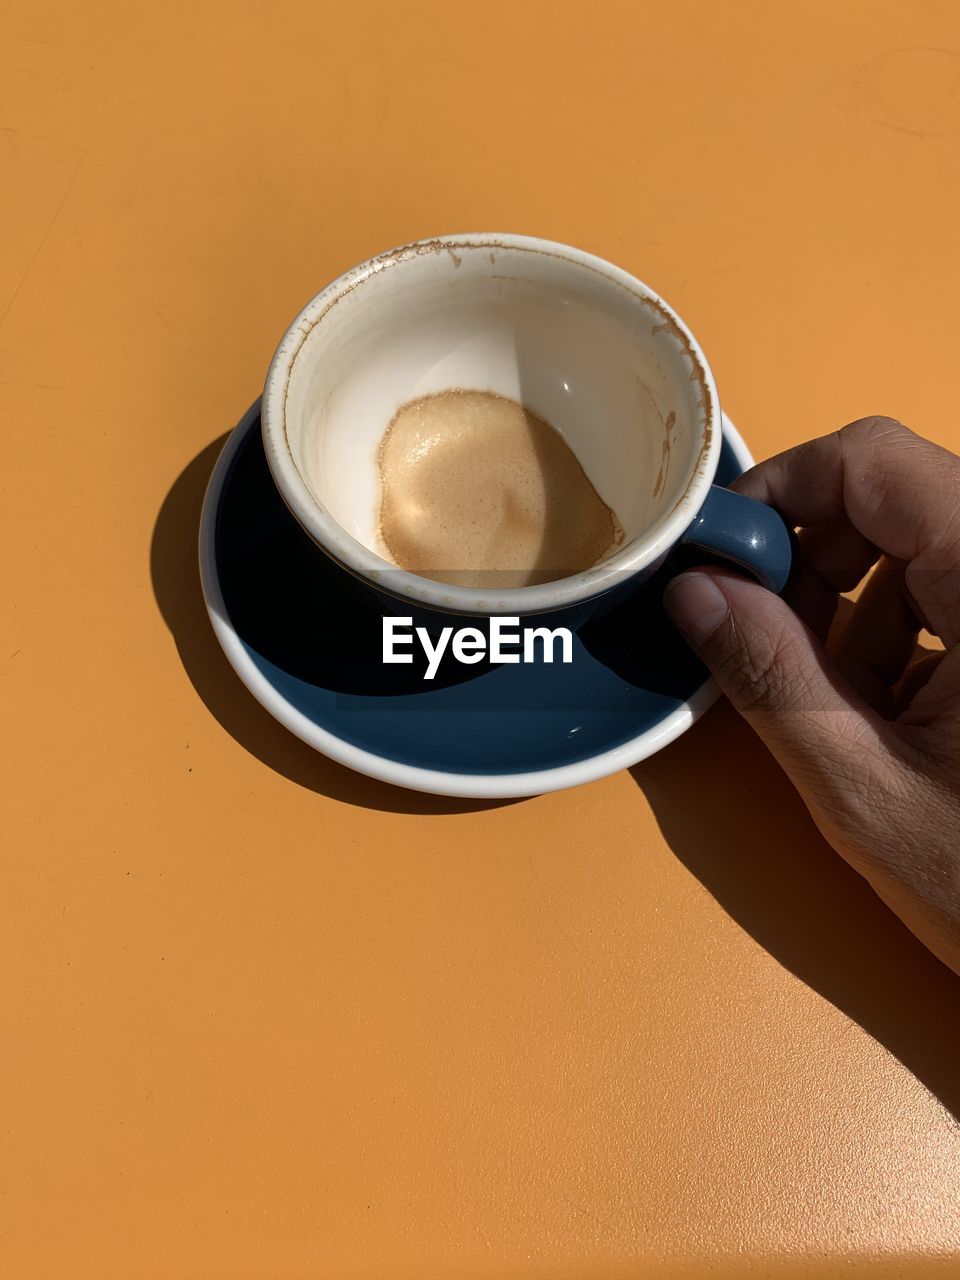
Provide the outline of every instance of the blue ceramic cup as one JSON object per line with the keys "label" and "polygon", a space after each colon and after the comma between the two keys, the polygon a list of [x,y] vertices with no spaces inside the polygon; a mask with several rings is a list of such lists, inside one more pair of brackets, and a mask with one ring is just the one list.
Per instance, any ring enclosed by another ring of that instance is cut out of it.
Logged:
{"label": "blue ceramic cup", "polygon": [[[660,568],[672,548],[689,543],[746,571],[774,592],[782,590],[790,569],[790,534],[775,510],[713,485],[721,449],[721,410],[712,373],[694,337],[673,310],[649,287],[605,260],[561,244],[515,235],[467,234],[407,245],[371,259],[334,281],[308,303],[283,337],[268,371],[262,407],[264,449],[275,482],[290,511],[325,554],[383,597],[397,615],[425,610],[466,619],[497,615],[579,621],[601,603],[640,585]],[[377,449],[397,409],[411,399],[454,388],[490,391],[516,399],[559,430],[624,531],[621,543],[596,565],[557,580],[514,588],[451,586],[392,565],[380,538]]]}

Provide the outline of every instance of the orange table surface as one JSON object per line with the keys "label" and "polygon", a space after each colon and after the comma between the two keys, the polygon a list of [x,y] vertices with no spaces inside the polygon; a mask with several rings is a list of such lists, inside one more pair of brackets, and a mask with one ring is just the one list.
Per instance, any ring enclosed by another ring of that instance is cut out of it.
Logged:
{"label": "orange table surface", "polygon": [[532,3],[114,3],[0,3],[0,418],[3,424],[3,772],[0,958],[0,1273],[11,1280],[418,1277],[922,1277],[960,1273],[960,982],[934,961],[822,842],[777,766],[726,706],[648,763],[581,789],[499,806],[442,801],[368,781],[326,761],[274,724],[233,677],[207,625],[194,564],[199,501],[221,440],[258,393],[276,341],[302,303],[341,270],[394,243],[461,230],[519,231],[572,243],[624,265],[675,304],[709,353],[725,406],[759,457],[867,413],[892,413],[948,446],[960,447],[955,391],[960,279],[960,5],[945,2]]}

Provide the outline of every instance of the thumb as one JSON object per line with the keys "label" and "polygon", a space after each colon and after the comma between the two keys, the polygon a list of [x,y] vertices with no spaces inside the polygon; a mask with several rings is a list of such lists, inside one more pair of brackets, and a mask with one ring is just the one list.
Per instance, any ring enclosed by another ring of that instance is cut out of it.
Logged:
{"label": "thumb", "polygon": [[872,754],[878,764],[888,753],[882,722],[834,670],[820,642],[783,600],[756,583],[724,570],[709,569],[683,573],[667,585],[663,604],[675,624],[712,673],[722,691],[763,740],[814,811],[842,811],[850,804],[851,793],[860,789]]}

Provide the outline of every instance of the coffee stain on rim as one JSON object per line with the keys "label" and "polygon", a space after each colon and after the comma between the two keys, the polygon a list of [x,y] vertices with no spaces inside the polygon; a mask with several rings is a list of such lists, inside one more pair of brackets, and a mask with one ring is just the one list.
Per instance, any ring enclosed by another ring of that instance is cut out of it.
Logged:
{"label": "coffee stain on rim", "polygon": [[281,430],[288,457],[296,472],[300,475],[288,438],[286,409],[290,383],[296,361],[308,337],[336,305],[373,275],[416,257],[447,252],[458,267],[464,253],[480,250],[494,255],[497,250],[514,249],[518,252],[536,254],[587,270],[624,291],[632,298],[651,308],[663,318],[650,329],[652,337],[668,332],[691,363],[690,379],[698,384],[698,403],[703,415],[703,441],[686,487],[658,525],[670,517],[683,502],[692,483],[703,472],[712,449],[714,432],[713,418],[720,420],[720,410],[708,381],[705,367],[688,333],[659,299],[641,292],[590,263],[576,261],[566,254],[530,245],[512,245],[496,238],[462,240],[433,238],[403,245],[387,251],[348,272],[338,292],[306,326],[289,359],[281,400]]}
{"label": "coffee stain on rim", "polygon": [[288,438],[286,409],[290,382],[297,359],[308,337],[336,305],[373,275],[412,258],[446,251],[457,268],[462,264],[462,254],[467,250],[481,248],[502,249],[503,242],[496,240],[485,240],[482,245],[471,241],[446,241],[435,238],[401,246],[385,252],[346,273],[343,285],[316,316],[304,327],[299,341],[290,356],[281,399],[281,423],[283,439],[291,462],[299,473]]}

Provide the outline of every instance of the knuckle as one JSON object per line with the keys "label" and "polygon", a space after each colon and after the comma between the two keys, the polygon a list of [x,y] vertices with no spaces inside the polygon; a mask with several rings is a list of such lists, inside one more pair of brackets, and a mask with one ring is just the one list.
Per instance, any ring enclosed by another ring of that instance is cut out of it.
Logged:
{"label": "knuckle", "polygon": [[747,715],[771,707],[778,708],[795,701],[798,692],[796,675],[791,674],[795,666],[789,662],[789,646],[782,635],[755,638],[748,644],[736,624],[731,622],[724,654],[715,668],[716,679],[740,711]]}
{"label": "knuckle", "polygon": [[868,440],[874,442],[879,438],[904,434],[911,434],[906,426],[896,418],[879,415],[872,415],[854,421],[841,428],[839,434],[842,440],[853,442]]}

